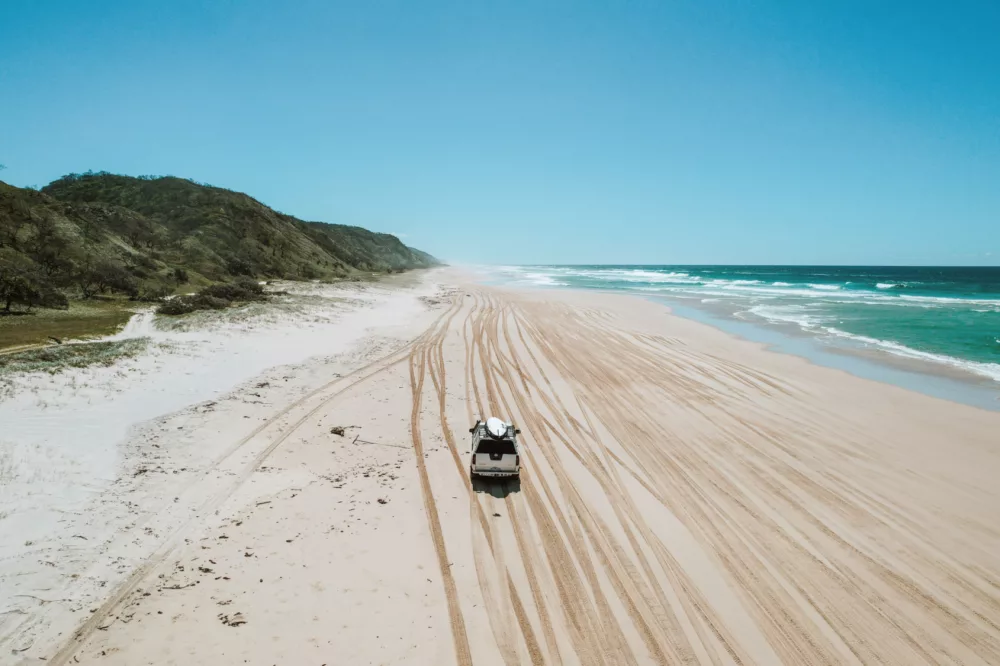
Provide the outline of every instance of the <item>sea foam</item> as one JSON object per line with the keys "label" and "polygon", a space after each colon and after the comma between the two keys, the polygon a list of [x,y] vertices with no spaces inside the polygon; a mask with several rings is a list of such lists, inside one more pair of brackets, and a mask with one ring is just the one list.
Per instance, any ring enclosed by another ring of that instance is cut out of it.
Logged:
{"label": "sea foam", "polygon": [[832,327],[825,327],[824,330],[831,335],[863,343],[877,348],[883,351],[902,357],[946,365],[982,376],[1000,382],[1000,364],[979,362],[961,359],[950,356],[917,350],[890,340],[885,340],[854,334]]}

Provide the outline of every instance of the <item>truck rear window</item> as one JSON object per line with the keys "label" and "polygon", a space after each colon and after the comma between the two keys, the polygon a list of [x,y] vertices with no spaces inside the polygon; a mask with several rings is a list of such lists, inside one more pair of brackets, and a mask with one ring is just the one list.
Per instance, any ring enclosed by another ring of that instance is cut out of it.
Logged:
{"label": "truck rear window", "polygon": [[514,442],[509,440],[500,440],[484,439],[479,442],[476,452],[484,454],[491,454],[495,453],[504,454],[516,454]]}

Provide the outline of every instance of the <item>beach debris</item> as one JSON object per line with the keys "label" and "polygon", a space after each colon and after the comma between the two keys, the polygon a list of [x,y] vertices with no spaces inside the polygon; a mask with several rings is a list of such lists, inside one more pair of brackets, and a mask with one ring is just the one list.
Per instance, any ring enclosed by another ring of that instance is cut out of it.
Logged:
{"label": "beach debris", "polygon": [[493,513],[493,517],[501,517],[501,514],[499,513]]}
{"label": "beach debris", "polygon": [[220,614],[218,616],[222,623],[228,626],[234,627],[246,624],[246,620],[242,613],[238,612],[231,616],[224,614]]}
{"label": "beach debris", "polygon": [[207,574],[214,573],[213,569],[212,569],[208,567],[199,566],[198,569],[201,572]]}
{"label": "beach debris", "polygon": [[383,504],[383,505],[388,503],[388,499],[382,498],[378,498],[377,500],[379,504]]}
{"label": "beach debris", "polygon": [[266,381],[255,384],[254,388],[265,388],[270,386],[270,383]]}
{"label": "beach debris", "polygon": [[54,341],[55,343],[60,345],[63,344],[62,340],[56,337],[50,336],[48,336],[48,339]]}
{"label": "beach debris", "polygon": [[334,434],[342,437],[345,436],[345,428],[341,426],[335,426],[330,429],[331,434]]}

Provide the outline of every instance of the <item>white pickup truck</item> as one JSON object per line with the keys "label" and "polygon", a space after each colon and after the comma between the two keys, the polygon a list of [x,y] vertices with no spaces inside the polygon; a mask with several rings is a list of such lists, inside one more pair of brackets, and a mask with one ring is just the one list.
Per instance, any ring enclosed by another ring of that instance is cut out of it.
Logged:
{"label": "white pickup truck", "polygon": [[470,429],[471,436],[471,454],[470,473],[471,477],[518,477],[520,472],[520,452],[516,436],[521,432],[513,425],[493,416],[485,422],[479,421]]}

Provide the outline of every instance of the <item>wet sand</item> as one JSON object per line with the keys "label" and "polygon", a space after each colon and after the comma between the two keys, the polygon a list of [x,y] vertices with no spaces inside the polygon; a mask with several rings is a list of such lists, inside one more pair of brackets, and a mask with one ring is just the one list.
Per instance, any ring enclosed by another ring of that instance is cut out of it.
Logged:
{"label": "wet sand", "polygon": [[[189,517],[102,604],[82,614],[78,635],[41,654],[48,664],[658,664],[996,664],[1000,656],[1000,415],[869,381],[764,349],[635,298],[595,293],[510,291],[464,284],[433,306],[436,320],[409,343],[292,401],[236,443],[209,476],[225,483],[191,488]],[[470,481],[467,428],[479,415],[511,417],[523,429],[521,480]]]}

